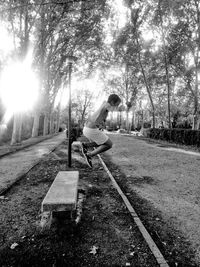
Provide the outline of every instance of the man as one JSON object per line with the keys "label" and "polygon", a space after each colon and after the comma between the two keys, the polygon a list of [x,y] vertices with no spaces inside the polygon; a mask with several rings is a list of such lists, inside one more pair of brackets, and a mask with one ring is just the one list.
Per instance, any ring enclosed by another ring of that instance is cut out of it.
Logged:
{"label": "man", "polygon": [[[108,136],[102,131],[99,128],[104,124],[106,119],[108,115],[108,112],[114,110],[121,102],[121,100],[118,95],[114,94],[111,94],[108,98],[108,100],[103,102],[99,109],[89,116],[88,120],[87,120],[83,129],[83,134],[91,141],[88,143],[82,143],[82,152],[84,156],[89,167],[92,168],[92,157],[102,152],[106,151],[112,147],[112,143]],[[87,149],[92,147],[96,147],[96,149],[92,151],[87,151],[89,150]]]}

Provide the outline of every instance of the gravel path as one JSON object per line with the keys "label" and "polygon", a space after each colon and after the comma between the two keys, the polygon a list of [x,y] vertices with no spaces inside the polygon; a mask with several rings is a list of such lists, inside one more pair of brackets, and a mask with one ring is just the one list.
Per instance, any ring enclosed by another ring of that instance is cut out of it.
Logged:
{"label": "gravel path", "polygon": [[192,245],[192,249],[195,250],[196,259],[200,264],[200,204],[200,186],[199,182],[200,176],[200,170],[199,166],[200,158],[200,153],[192,152],[179,149],[161,146],[157,144],[151,144],[147,141],[129,136],[114,134],[110,134],[110,137],[114,144],[113,148],[106,154],[111,157],[113,164],[114,162],[129,179],[129,185],[134,191],[153,205],[157,210],[161,211],[163,220],[168,221],[174,229],[178,229]]}

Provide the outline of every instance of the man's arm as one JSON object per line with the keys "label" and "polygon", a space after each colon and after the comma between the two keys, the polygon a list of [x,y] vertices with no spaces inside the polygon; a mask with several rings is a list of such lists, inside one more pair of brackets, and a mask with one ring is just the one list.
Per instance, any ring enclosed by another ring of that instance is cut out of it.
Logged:
{"label": "man's arm", "polygon": [[95,123],[98,125],[102,124],[103,121],[106,120],[108,114],[107,114],[108,112],[106,102],[104,102],[99,109],[92,114],[89,119],[90,122]]}

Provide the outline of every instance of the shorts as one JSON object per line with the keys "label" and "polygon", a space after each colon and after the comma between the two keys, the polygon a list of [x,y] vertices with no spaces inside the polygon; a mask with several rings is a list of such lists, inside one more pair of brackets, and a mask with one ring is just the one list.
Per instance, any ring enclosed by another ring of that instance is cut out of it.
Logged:
{"label": "shorts", "polygon": [[90,140],[94,142],[98,145],[104,144],[104,143],[110,138],[101,131],[97,128],[91,128],[85,127],[84,126],[83,131],[84,136],[85,136]]}

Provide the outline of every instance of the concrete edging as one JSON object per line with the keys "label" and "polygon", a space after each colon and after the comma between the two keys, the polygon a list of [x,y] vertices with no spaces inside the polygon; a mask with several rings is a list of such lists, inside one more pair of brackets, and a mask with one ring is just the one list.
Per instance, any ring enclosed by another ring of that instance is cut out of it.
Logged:
{"label": "concrete edging", "polygon": [[114,186],[123,200],[126,206],[134,220],[145,240],[153,254],[157,261],[160,266],[161,267],[169,267],[168,263],[167,263],[162,254],[153,240],[143,224],[139,218],[137,214],[133,208],[127,197],[126,197],[117,183],[111,173],[102,159],[100,155],[98,155],[99,159],[101,162],[104,168],[111,180]]}

